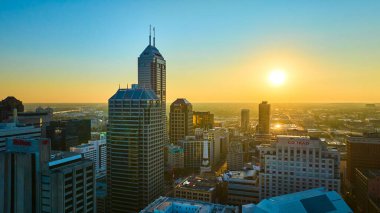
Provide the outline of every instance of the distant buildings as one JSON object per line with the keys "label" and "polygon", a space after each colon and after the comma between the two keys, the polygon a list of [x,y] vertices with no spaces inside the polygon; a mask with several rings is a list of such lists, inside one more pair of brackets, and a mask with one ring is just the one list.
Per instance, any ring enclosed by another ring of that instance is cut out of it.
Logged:
{"label": "distant buildings", "polygon": [[258,130],[258,134],[265,135],[271,134],[270,133],[270,105],[267,101],[263,101],[263,102],[259,104],[259,117]]}
{"label": "distant buildings", "polygon": [[47,139],[21,139],[15,138],[7,140],[7,152],[0,153],[0,174],[0,187],[0,211],[5,213],[18,212],[65,212],[69,211],[76,212],[80,211],[85,212],[95,212],[95,175],[92,161],[83,159],[80,154],[65,152],[50,152],[50,141]]}
{"label": "distant buildings", "polygon": [[92,160],[94,163],[96,172],[96,176],[97,178],[104,177],[106,174],[106,167],[107,161],[106,163],[107,155],[107,149],[106,138],[103,138],[99,140],[92,140],[87,143],[88,144],[83,144],[73,147],[71,147],[69,151],[81,154],[83,158]]}
{"label": "distant buildings", "polygon": [[193,135],[194,133],[192,121],[193,115],[192,106],[190,102],[183,98],[179,98],[171,104],[170,108],[169,121],[169,132],[170,142],[174,144],[177,144],[178,140],[182,139],[186,136]]}
{"label": "distant buildings", "polygon": [[230,206],[211,203],[207,202],[190,200],[188,199],[176,198],[164,197],[160,197],[151,203],[139,213],[201,213],[205,212],[222,213],[239,213],[239,208],[234,206]]}
{"label": "distant buildings", "polygon": [[353,196],[355,201],[356,207],[355,211],[360,212],[380,212],[380,169],[361,169],[355,168],[355,176],[353,184],[355,186],[353,192]]}
{"label": "distant buildings", "polygon": [[227,129],[217,127],[219,128],[209,129],[208,131],[204,132],[204,138],[208,138],[207,139],[210,143],[209,150],[210,148],[210,156],[209,154],[210,160],[210,164],[214,166],[215,165],[216,165],[220,162],[221,158],[222,151],[227,149],[229,141],[229,133]]}
{"label": "distant buildings", "polygon": [[212,114],[209,112],[193,112],[193,122],[194,128],[211,129],[214,127],[214,114]]}
{"label": "distant buildings", "polygon": [[242,109],[241,112],[241,131],[243,132],[247,132],[249,130],[250,126],[250,113],[249,109]]}
{"label": "distant buildings", "polygon": [[257,205],[252,204],[244,205],[242,207],[242,213],[285,213],[289,212],[296,213],[309,213],[313,212],[317,213],[328,212],[338,212],[351,213],[353,212],[337,192],[333,191],[329,191],[323,188],[317,188],[300,192],[274,197],[267,199],[263,200]]}
{"label": "distant buildings", "polygon": [[380,169],[380,159],[379,155],[380,151],[380,133],[366,133],[362,136],[348,136],[346,141],[347,151],[347,185],[350,185],[350,183],[353,183],[355,176],[355,168],[370,169]]}
{"label": "distant buildings", "polygon": [[137,212],[153,201],[161,195],[163,191],[164,177],[164,158],[165,128],[162,114],[161,101],[153,91],[149,89],[138,88],[137,85],[133,85],[131,89],[119,89],[109,100],[109,117],[107,137],[107,143],[108,149],[107,158],[107,172],[108,206],[107,211],[112,212]]}
{"label": "distant buildings", "polygon": [[176,198],[182,198],[192,200],[208,202],[216,202],[217,198],[217,190],[218,184],[217,180],[213,177],[208,178],[204,177],[196,176],[189,176],[182,181],[176,186],[174,190],[174,194]]}
{"label": "distant buildings", "polygon": [[87,141],[91,139],[91,119],[70,119],[72,120],[67,120],[51,121],[49,126],[46,127],[47,136],[51,141],[51,145],[53,150],[70,151],[70,147],[74,147],[83,143],[87,143]]}
{"label": "distant buildings", "polygon": [[241,169],[237,171],[230,171],[226,172],[223,176],[223,181],[227,182],[227,203],[230,205],[236,205],[236,206],[253,203],[259,203],[259,194],[260,192],[258,171],[254,170],[243,170]]}
{"label": "distant buildings", "polygon": [[260,178],[260,199],[301,191],[308,189],[320,187],[324,187],[329,190],[340,191],[340,153],[334,149],[329,149],[323,140],[299,136],[277,136],[277,141],[269,145],[261,145],[258,147],[260,154],[261,169]]}

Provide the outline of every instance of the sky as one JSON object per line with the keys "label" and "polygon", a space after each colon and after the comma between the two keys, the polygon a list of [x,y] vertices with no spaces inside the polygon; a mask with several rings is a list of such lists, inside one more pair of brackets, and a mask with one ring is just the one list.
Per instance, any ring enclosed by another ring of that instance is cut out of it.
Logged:
{"label": "sky", "polygon": [[[118,89],[137,82],[137,58],[148,44],[149,24],[156,26],[156,46],[167,61],[167,98],[169,102],[179,98],[185,98],[192,102],[258,102],[265,100],[278,103],[319,102],[380,102],[380,12],[380,1],[332,0],[294,0],[290,1],[274,0],[225,1],[221,0],[199,1],[143,1],[106,1],[88,0],[35,1],[0,0],[0,100],[12,95],[26,103],[105,103]],[[278,69],[283,70],[286,79],[282,85],[274,85],[267,80],[271,72]]]}

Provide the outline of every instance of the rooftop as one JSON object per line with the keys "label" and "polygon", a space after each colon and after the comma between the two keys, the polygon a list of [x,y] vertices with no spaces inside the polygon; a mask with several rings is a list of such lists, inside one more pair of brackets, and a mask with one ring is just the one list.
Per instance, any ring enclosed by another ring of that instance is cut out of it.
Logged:
{"label": "rooftop", "polygon": [[210,178],[195,176],[189,176],[178,184],[176,187],[177,188],[193,190],[198,190],[211,192],[211,191],[215,190],[216,184],[217,184],[217,180],[214,178]]}
{"label": "rooftop", "polygon": [[353,212],[338,193],[334,191],[328,191],[324,188],[318,188],[304,191],[275,197],[263,200],[259,204],[246,206],[250,209],[242,212],[249,213],[253,213],[257,212],[264,213],[268,212],[275,213],[283,213],[287,212],[298,213],[324,213],[343,212],[348,213]]}
{"label": "rooftop", "polygon": [[158,100],[158,98],[154,92],[155,91],[153,91],[149,89],[138,88],[134,89],[118,89],[118,91],[109,99],[112,100],[116,100],[120,99],[125,100],[123,99],[132,100]]}
{"label": "rooftop", "polygon": [[72,152],[55,151],[51,151],[51,156],[49,164],[49,167],[56,166],[62,164],[62,165],[67,163],[71,161],[77,160],[82,158],[81,154]]}
{"label": "rooftop", "polygon": [[207,213],[238,213],[238,207],[215,204],[206,202],[189,200],[185,199],[177,198],[164,197],[160,197],[157,199],[139,213],[154,213],[158,212],[163,213]]}

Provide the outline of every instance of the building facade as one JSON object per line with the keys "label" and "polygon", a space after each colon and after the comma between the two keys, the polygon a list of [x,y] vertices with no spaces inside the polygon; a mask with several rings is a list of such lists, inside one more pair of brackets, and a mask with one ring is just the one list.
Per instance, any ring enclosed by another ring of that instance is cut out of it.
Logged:
{"label": "building facade", "polygon": [[214,114],[212,114],[209,112],[193,112],[193,122],[194,128],[208,129],[212,129],[214,126]]}
{"label": "building facade", "polygon": [[137,212],[139,211],[162,194],[164,177],[164,163],[165,123],[162,116],[161,102],[153,90],[138,88],[138,85],[133,85],[132,89],[119,89],[109,100],[109,116],[107,138],[107,178],[108,212]]}
{"label": "building facade", "polygon": [[236,171],[230,171],[226,172],[223,176],[223,181],[227,183],[227,203],[230,205],[234,205],[238,206],[246,204],[255,203],[259,203],[259,193],[260,193],[258,172],[255,170],[238,170]]}
{"label": "building facade", "polygon": [[182,139],[186,136],[193,135],[194,133],[192,121],[193,116],[192,107],[191,103],[185,99],[183,98],[179,98],[171,104],[170,108],[169,121],[169,132],[170,142],[174,144],[178,144],[178,140]]}
{"label": "building facade", "polygon": [[337,150],[328,148],[325,142],[315,138],[310,138],[306,136],[277,136],[277,141],[269,145],[261,145],[258,147],[260,154],[260,164],[261,168],[260,179],[260,199],[301,191],[313,188],[324,187],[329,190],[340,192],[340,154]]}
{"label": "building facade", "polygon": [[2,152],[6,150],[6,140],[10,138],[16,138],[14,137],[21,138],[40,138],[41,136],[41,128],[30,126],[18,125],[17,122],[13,122],[15,123],[0,123],[0,152]]}
{"label": "building facade", "polygon": [[92,160],[93,161],[95,165],[96,177],[99,178],[104,177],[106,174],[106,168],[107,150],[106,139],[104,138],[105,139],[96,140],[92,140],[90,141],[86,144],[82,144],[78,146],[72,147],[70,149],[71,152],[73,152],[81,154],[83,158]]}

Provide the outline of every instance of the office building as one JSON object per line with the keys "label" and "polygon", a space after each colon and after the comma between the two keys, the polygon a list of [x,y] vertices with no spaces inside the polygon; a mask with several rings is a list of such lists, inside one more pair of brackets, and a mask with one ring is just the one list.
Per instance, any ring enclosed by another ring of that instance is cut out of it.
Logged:
{"label": "office building", "polygon": [[192,119],[193,117],[192,106],[190,102],[183,98],[179,98],[171,104],[170,108],[169,121],[169,132],[170,142],[174,144],[178,144],[178,140],[182,139],[186,136],[192,135],[194,134],[193,129]]}
{"label": "office building", "polygon": [[230,205],[234,205],[238,206],[246,204],[255,203],[259,203],[259,195],[260,191],[259,186],[259,180],[258,171],[254,170],[250,170],[246,169],[248,170],[229,171],[223,174],[223,181],[227,183],[227,203]]}
{"label": "office building", "polygon": [[355,173],[355,169],[357,168],[376,169],[380,169],[380,159],[379,155],[380,151],[380,133],[365,133],[361,136],[348,136],[346,141],[347,151],[347,180],[345,180],[346,186],[350,188],[351,183],[354,181]]}
{"label": "office building", "polygon": [[95,181],[93,162],[82,158],[80,154],[65,152],[50,152],[50,141],[47,139],[24,139],[14,138],[7,140],[7,151],[0,154],[1,173],[6,175],[0,176],[0,198],[0,208],[1,212],[9,213],[14,212],[50,212],[54,213],[73,212],[83,212],[94,213],[96,205],[95,202],[95,191],[94,187]]}
{"label": "office building", "polygon": [[230,143],[228,147],[227,162],[227,166],[228,170],[240,170],[243,168],[244,164],[244,157],[243,144],[238,142],[233,142],[235,143]]}
{"label": "office building", "polygon": [[181,146],[171,144],[166,146],[166,158],[165,156],[166,162],[166,166],[167,170],[179,169],[183,169],[184,167],[184,150]]}
{"label": "office building", "polygon": [[314,188],[324,187],[329,190],[340,191],[340,153],[335,149],[328,148],[326,143],[320,139],[316,138],[311,138],[307,136],[277,136],[277,141],[269,145],[260,145],[258,148],[260,155],[260,164],[261,168],[260,179],[260,199],[292,193]]}
{"label": "office building", "polygon": [[96,140],[92,140],[87,143],[88,144],[83,144],[73,147],[71,147],[69,151],[81,154],[83,158],[92,160],[93,161],[95,166],[96,176],[97,178],[104,177],[106,174],[106,167],[107,161],[106,163],[107,155],[107,149],[106,138],[102,138],[104,139]]}
{"label": "office building", "polygon": [[27,126],[18,124],[17,117],[18,116],[14,117],[14,121],[11,123],[0,123],[0,152],[5,151],[6,149],[6,139],[18,137],[19,138],[40,138],[41,136],[41,128],[32,126]]}
{"label": "office building", "polygon": [[199,170],[202,165],[203,155],[204,141],[209,142],[206,140],[202,139],[198,139],[194,136],[186,136],[185,139],[179,141],[179,146],[183,148],[184,152],[184,167],[187,168],[191,169],[195,169]]}
{"label": "office building", "polygon": [[271,110],[270,106],[271,106],[267,101],[263,101],[263,102],[259,104],[259,115],[258,130],[258,134],[265,135],[271,134],[270,133],[270,110]]}
{"label": "office building", "polygon": [[96,182],[96,213],[107,213],[107,204],[106,206],[107,198],[107,185],[105,181],[101,180],[98,179]]}
{"label": "office building", "polygon": [[355,212],[380,212],[380,169],[361,169],[355,168],[355,176],[353,184],[354,185],[353,194],[354,199],[355,203]]}
{"label": "office building", "polygon": [[247,132],[250,128],[250,113],[249,109],[242,109],[241,112],[241,131],[243,132]]}
{"label": "office building", "polygon": [[267,199],[263,200],[257,205],[252,204],[242,205],[242,213],[286,213],[290,212],[295,213],[309,213],[313,212],[318,213],[336,212],[347,213],[353,213],[353,212],[338,193],[334,191],[329,191],[323,188],[317,188],[300,192],[274,197]]}
{"label": "office building", "polygon": [[[149,36],[149,44],[140,55],[138,58],[138,84],[141,88],[148,89],[152,90],[156,95],[160,101],[162,108],[163,117],[166,119],[166,62],[164,58],[155,45],[155,35],[153,35],[153,46],[151,40],[151,33]],[[153,27],[154,32],[155,34],[155,30]]]}
{"label": "office building", "polygon": [[214,114],[212,114],[209,112],[193,112],[193,122],[194,128],[210,129],[212,129],[214,126]]}
{"label": "office building", "polygon": [[139,213],[211,213],[209,212],[216,213],[239,213],[239,208],[235,206],[230,206],[218,204],[207,202],[197,201],[179,198],[160,197],[151,203]]}
{"label": "office building", "polygon": [[223,128],[218,127],[216,128],[207,130],[207,132],[204,132],[204,138],[205,138],[209,141],[210,145],[209,147],[210,151],[210,162],[212,166],[217,165],[221,160],[222,149],[227,149],[229,142],[229,134],[228,130]]}
{"label": "office building", "polygon": [[8,96],[7,98],[3,99],[0,103],[0,122],[9,122],[9,116],[11,116],[15,108],[18,112],[24,112],[24,106],[21,101],[12,96]]}
{"label": "office building", "polygon": [[46,133],[47,137],[51,140],[51,145],[53,150],[68,151],[70,150],[70,147],[74,147],[83,143],[87,143],[91,138],[91,119],[73,119],[71,120],[67,120],[51,121],[49,125],[46,129]]}
{"label": "office building", "polygon": [[218,182],[214,177],[206,178],[207,177],[194,176],[190,176],[182,180],[176,187],[175,185],[174,194],[176,198],[182,198],[192,200],[208,202],[216,202],[218,194],[217,195]]}
{"label": "office building", "polygon": [[154,91],[133,85],[131,89],[119,89],[109,100],[109,116],[107,138],[107,194],[108,198],[107,207],[107,211],[112,212],[137,212],[156,199],[162,194],[164,181],[164,163],[165,123],[162,116],[161,99],[158,98]]}

